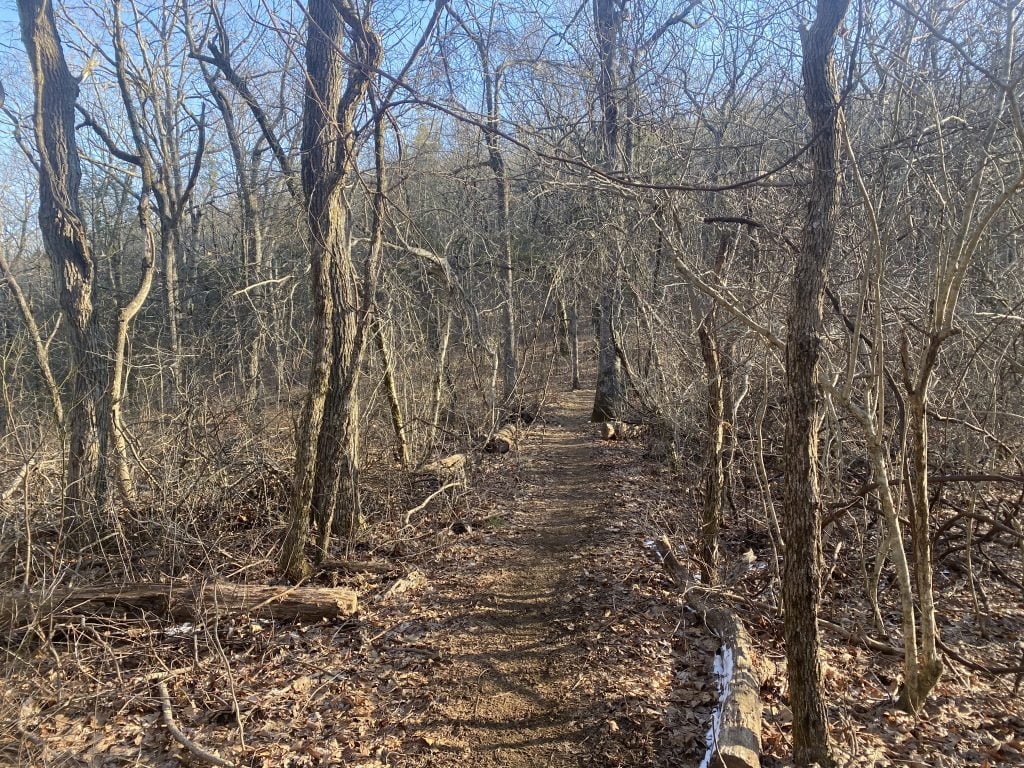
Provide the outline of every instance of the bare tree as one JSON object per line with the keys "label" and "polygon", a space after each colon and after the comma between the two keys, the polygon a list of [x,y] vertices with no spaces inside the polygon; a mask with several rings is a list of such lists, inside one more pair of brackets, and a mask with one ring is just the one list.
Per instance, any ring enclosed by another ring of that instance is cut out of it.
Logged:
{"label": "bare tree", "polygon": [[[616,349],[614,323],[621,286],[620,270],[622,226],[619,203],[613,199],[610,203],[609,224],[611,231],[610,241],[602,250],[598,327],[598,369],[592,421],[606,421],[616,419],[621,415],[625,391],[620,359]],[[597,84],[598,100],[601,112],[600,121],[602,170],[612,176],[621,172],[623,155],[620,130],[620,89],[617,72],[621,30],[628,0],[594,0],[594,22],[599,58]]]}
{"label": "bare tree", "polygon": [[[281,555],[281,569],[296,581],[307,576],[310,568],[303,549],[311,513],[317,520],[321,550],[326,546],[334,519],[342,523],[345,531],[352,530],[359,522],[357,390],[360,348],[358,334],[360,299],[348,228],[345,183],[355,161],[354,119],[382,55],[380,40],[365,17],[345,0],[315,0],[309,4],[305,61],[307,78],[304,101],[302,145],[302,181],[310,241],[314,308],[312,338],[313,358],[308,392],[299,425],[294,487],[290,507],[290,520]],[[346,30],[351,34],[352,63],[345,78],[344,56]]]}
{"label": "bare tree", "polygon": [[44,243],[51,259],[70,341],[72,373],[67,418],[70,441],[63,507],[71,525],[80,527],[87,512],[95,506],[98,483],[102,403],[106,377],[94,306],[96,263],[81,214],[79,199],[81,175],[74,121],[79,82],[68,70],[51,0],[19,0],[18,7],[23,41],[29,56],[34,83],[35,107],[33,124],[39,163],[39,220]]}
{"label": "bare tree", "polygon": [[819,654],[818,617],[821,583],[821,505],[818,483],[818,401],[817,380],[825,278],[839,210],[840,166],[840,105],[833,53],[837,32],[848,7],[848,0],[818,0],[816,18],[809,28],[802,30],[804,99],[811,124],[812,179],[808,191],[808,209],[791,288],[786,341],[785,492],[785,527],[786,551],[783,576],[787,670],[793,721],[794,758],[798,765],[834,765],[829,742],[827,715],[822,694],[822,672]]}

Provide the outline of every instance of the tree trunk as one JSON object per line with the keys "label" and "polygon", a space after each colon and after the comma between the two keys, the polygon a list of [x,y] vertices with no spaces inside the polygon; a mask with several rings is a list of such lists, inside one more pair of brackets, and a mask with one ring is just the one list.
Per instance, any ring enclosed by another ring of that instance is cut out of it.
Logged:
{"label": "tree trunk", "polygon": [[569,331],[570,370],[571,376],[571,389],[574,391],[581,389],[579,361],[578,318],[578,314],[575,302],[570,306],[568,323]]}
{"label": "tree trunk", "polygon": [[168,340],[170,383],[169,401],[173,408],[183,391],[183,363],[179,332],[180,306],[177,289],[177,260],[178,240],[177,225],[165,221],[161,226],[160,237],[160,261],[163,274],[163,293],[168,335]]}
{"label": "tree trunk", "polygon": [[385,336],[385,330],[382,322],[375,318],[371,330],[381,361],[385,391],[388,401],[390,415],[395,436],[398,457],[403,469],[408,469],[412,460],[407,435],[405,420],[402,410],[396,381],[392,354],[389,342]]}
{"label": "tree trunk", "polygon": [[[611,421],[620,417],[625,394],[620,361],[616,351],[613,326],[619,293],[621,246],[620,228],[621,213],[618,201],[613,199],[610,219],[613,230],[609,252],[606,257],[599,302],[600,312],[598,323],[598,366],[595,399],[591,420],[596,422]],[[619,97],[616,70],[616,60],[619,50],[619,35],[625,13],[625,0],[620,4],[612,0],[594,0],[594,22],[600,57],[598,84],[598,94],[602,112],[601,123],[603,146],[603,169],[610,175],[617,174],[621,167],[621,153],[619,131]]]}
{"label": "tree trunk", "polygon": [[[333,519],[347,520],[350,527],[358,518],[358,490],[356,466],[358,439],[357,386],[359,361],[355,339],[358,302],[351,252],[344,184],[354,162],[353,116],[366,94],[372,72],[380,65],[380,39],[345,0],[310,0],[308,7],[301,175],[310,245],[313,307],[311,342],[312,360],[309,384],[298,430],[296,463],[287,529],[280,558],[280,568],[294,581],[308,576],[312,570],[304,549],[311,513],[318,519],[320,552],[325,551]],[[353,40],[345,51],[345,26],[351,28]],[[343,74],[345,61],[352,62],[346,84]],[[343,515],[337,515],[337,505],[349,501]]]}
{"label": "tree trunk", "polygon": [[55,423],[59,432],[64,433],[64,411],[59,388],[50,366],[48,349],[31,308],[12,271],[4,253],[4,249],[0,246],[0,276],[6,283],[18,307],[32,344],[34,354],[49,395]]}
{"label": "tree trunk", "polygon": [[312,506],[314,519],[317,523],[319,554],[326,553],[331,532],[344,536],[354,533],[361,523],[358,470],[359,423],[358,418],[358,385],[361,354],[356,342],[358,297],[354,281],[355,276],[346,232],[345,239],[334,255],[331,285],[333,293],[334,318],[331,331],[331,361],[328,391],[318,445]]}
{"label": "tree trunk", "polygon": [[783,589],[788,682],[793,721],[794,759],[798,765],[833,765],[822,686],[818,626],[821,551],[820,504],[817,475],[818,425],[816,378],[821,343],[822,305],[826,268],[835,233],[840,181],[838,136],[840,115],[833,53],[837,30],[845,14],[849,0],[818,0],[816,19],[810,28],[802,30],[804,98],[811,125],[810,154],[813,168],[807,215],[792,283],[786,344],[785,497],[786,546]]}
{"label": "tree trunk", "polygon": [[714,313],[711,309],[698,331],[702,355],[705,365],[708,395],[705,470],[702,516],[701,522],[699,562],[705,585],[716,583],[718,560],[718,543],[722,514],[722,502],[725,479],[723,458],[724,444],[725,396],[718,345],[711,328]]}
{"label": "tree trunk", "polygon": [[312,0],[308,6],[308,27],[305,60],[306,71],[301,156],[302,160],[301,177],[305,199],[311,263],[312,325],[310,338],[312,359],[307,392],[298,428],[295,470],[289,513],[290,519],[281,554],[281,569],[296,582],[310,574],[311,568],[304,551],[314,494],[319,441],[332,366],[331,330],[334,318],[331,264],[342,236],[345,213],[340,186],[334,170],[339,143],[336,111],[343,85],[341,52],[344,40],[342,21],[328,0]]}
{"label": "tree trunk", "polygon": [[78,93],[78,81],[68,70],[54,18],[53,4],[44,0],[17,0],[22,36],[32,69],[35,96],[34,129],[39,162],[39,221],[45,247],[51,259],[70,342],[71,362],[69,407],[66,415],[70,439],[63,507],[66,520],[75,528],[82,524],[85,513],[95,506],[99,459],[100,407],[105,387],[105,369],[93,307],[96,265],[79,207],[81,172],[75,133],[75,104]]}
{"label": "tree trunk", "polygon": [[[707,438],[705,450],[705,476],[700,544],[700,564],[706,584],[714,583],[717,577],[719,533],[722,521],[723,496],[725,489],[725,424],[732,416],[729,410],[730,393],[723,364],[715,304],[711,303],[704,316],[698,329],[698,337],[704,363],[708,395],[707,420]],[[735,241],[735,235],[723,232],[720,237],[713,267],[715,275],[720,278],[724,271]]]}
{"label": "tree trunk", "polygon": [[433,450],[437,432],[440,426],[440,415],[443,397],[444,384],[446,379],[447,359],[452,322],[452,315],[449,309],[446,315],[444,329],[437,352],[437,360],[431,399],[431,417],[427,439],[427,451]]}
{"label": "tree trunk", "polygon": [[[905,680],[900,703],[910,712],[917,712],[941,676],[942,662],[937,650],[938,634],[935,611],[932,569],[932,546],[930,528],[930,502],[928,492],[928,436],[927,413],[927,383],[922,383],[919,387],[909,392],[906,399],[907,407],[908,430],[911,438],[910,451],[910,483],[911,495],[910,511],[914,569],[917,590],[920,631],[920,647],[919,666],[915,680]],[[904,639],[909,646],[910,640]]]}

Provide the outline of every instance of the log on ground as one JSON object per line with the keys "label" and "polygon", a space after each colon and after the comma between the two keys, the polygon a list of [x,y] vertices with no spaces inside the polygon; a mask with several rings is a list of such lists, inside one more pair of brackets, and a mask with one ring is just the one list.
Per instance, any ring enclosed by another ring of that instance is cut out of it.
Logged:
{"label": "log on ground", "polygon": [[104,585],[55,590],[45,593],[8,592],[0,598],[0,619],[9,626],[17,626],[50,615],[93,612],[100,608],[123,608],[170,617],[178,620],[195,618],[207,613],[256,615],[284,621],[316,621],[350,616],[357,611],[357,594],[349,589],[318,587],[292,587],[238,584],[223,582],[196,583],[192,582],[144,582],[124,585]]}
{"label": "log on ground", "polygon": [[467,458],[465,454],[459,453],[440,458],[424,465],[414,473],[414,479],[418,482],[432,483],[438,486],[454,482],[464,485],[466,480],[466,472]]}
{"label": "log on ground", "polygon": [[620,421],[614,421],[612,422],[606,422],[601,425],[601,438],[607,440],[625,440],[637,438],[643,434],[644,430],[644,425],[640,424],[636,424]]}
{"label": "log on ground", "polygon": [[721,602],[721,598],[711,590],[688,582],[688,572],[675,555],[666,536],[653,543],[653,548],[673,583],[686,587],[686,603],[701,615],[705,624],[721,641],[714,668],[719,679],[720,698],[718,703],[719,717],[714,720],[708,736],[708,754],[704,763],[713,768],[760,768],[762,705],[759,693],[761,682],[749,634],[735,613]]}
{"label": "log on ground", "polygon": [[514,424],[510,424],[503,427],[494,434],[485,446],[485,451],[492,453],[504,454],[509,452],[514,446],[519,434],[518,428]]}

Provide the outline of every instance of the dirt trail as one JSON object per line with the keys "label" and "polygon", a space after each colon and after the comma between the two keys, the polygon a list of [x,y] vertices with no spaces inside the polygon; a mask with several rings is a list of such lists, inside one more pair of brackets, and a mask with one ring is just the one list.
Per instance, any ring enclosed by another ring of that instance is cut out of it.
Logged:
{"label": "dirt trail", "polygon": [[[521,496],[516,499],[514,523],[475,543],[478,565],[460,573],[444,575],[435,592],[435,609],[444,617],[439,632],[425,640],[441,650],[451,663],[438,666],[429,683],[435,698],[428,714],[412,729],[431,749],[402,765],[526,767],[594,765],[602,729],[618,729],[607,718],[608,704],[594,695],[591,672],[602,663],[592,637],[592,615],[609,615],[582,587],[594,548],[608,544],[612,477],[593,426],[586,423],[594,394],[580,391],[546,411],[543,423],[535,425],[517,457],[503,460],[521,462]],[[632,556],[638,542],[618,542]]]}

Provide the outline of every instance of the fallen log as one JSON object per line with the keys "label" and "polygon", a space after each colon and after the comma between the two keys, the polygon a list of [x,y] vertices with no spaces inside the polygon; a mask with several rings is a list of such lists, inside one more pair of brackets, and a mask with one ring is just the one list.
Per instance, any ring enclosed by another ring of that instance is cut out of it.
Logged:
{"label": "fallen log", "polygon": [[434,482],[438,485],[443,485],[450,482],[458,482],[464,485],[466,478],[466,471],[467,457],[459,452],[423,465],[414,475],[417,480]]}
{"label": "fallen log", "polygon": [[505,454],[509,452],[514,446],[519,434],[518,427],[514,424],[508,424],[497,431],[485,445],[485,451],[489,453]]}
{"label": "fallen log", "polygon": [[41,617],[62,613],[80,613],[93,611],[100,607],[123,607],[170,617],[176,620],[194,619],[206,612],[256,615],[284,621],[316,621],[353,615],[357,609],[357,595],[353,590],[322,587],[288,587],[236,584],[224,582],[196,583],[182,582],[168,583],[148,582],[123,585],[105,585],[54,590],[46,593],[9,592],[0,597],[0,617],[7,626],[16,626]]}
{"label": "fallen log", "polygon": [[720,599],[712,590],[689,582],[689,572],[678,560],[666,536],[648,545],[655,551],[673,584],[686,587],[684,594],[688,605],[701,615],[705,624],[719,639],[721,644],[714,663],[714,670],[719,682],[719,701],[707,738],[707,750],[701,765],[710,768],[760,768],[762,705],[759,693],[761,681],[755,662],[750,636],[734,611],[717,603]]}
{"label": "fallen log", "polygon": [[643,434],[644,429],[644,425],[640,424],[633,424],[621,421],[615,421],[611,422],[606,422],[601,425],[601,435],[604,440],[626,440],[636,438]]}
{"label": "fallen log", "polygon": [[34,458],[31,458],[22,464],[15,476],[4,490],[0,494],[0,501],[6,501],[11,498],[18,489],[21,488],[26,478],[38,465],[38,461]]}

